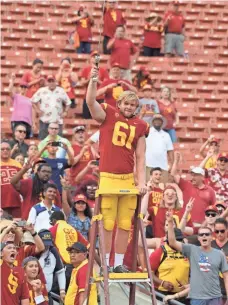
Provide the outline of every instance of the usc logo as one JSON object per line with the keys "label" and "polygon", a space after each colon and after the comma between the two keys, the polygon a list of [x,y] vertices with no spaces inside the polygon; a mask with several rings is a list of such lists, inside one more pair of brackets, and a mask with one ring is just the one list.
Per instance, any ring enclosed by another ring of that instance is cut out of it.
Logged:
{"label": "usc logo", "polygon": [[18,279],[11,273],[13,272],[11,272],[8,278],[8,286],[7,284],[9,291],[12,293],[10,294],[15,294],[18,287]]}
{"label": "usc logo", "polygon": [[83,28],[87,28],[87,19],[82,19],[80,21],[82,29]]}

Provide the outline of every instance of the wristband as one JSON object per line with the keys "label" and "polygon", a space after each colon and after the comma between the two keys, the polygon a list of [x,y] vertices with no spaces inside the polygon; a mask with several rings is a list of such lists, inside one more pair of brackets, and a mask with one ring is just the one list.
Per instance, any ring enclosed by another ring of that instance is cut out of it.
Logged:
{"label": "wristband", "polygon": [[45,301],[45,299],[43,295],[39,295],[39,296],[34,297],[35,303],[38,304],[39,304]]}
{"label": "wristband", "polygon": [[37,234],[37,232],[36,232],[32,234],[31,233],[32,237],[35,237]]}

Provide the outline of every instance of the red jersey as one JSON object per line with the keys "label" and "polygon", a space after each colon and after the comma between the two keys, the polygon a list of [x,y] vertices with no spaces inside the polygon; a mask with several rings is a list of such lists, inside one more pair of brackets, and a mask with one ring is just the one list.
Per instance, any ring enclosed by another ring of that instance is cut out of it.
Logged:
{"label": "red jersey", "polygon": [[228,204],[228,171],[223,175],[222,176],[218,168],[209,168],[211,169],[206,170],[207,184],[211,187],[212,187],[216,194],[216,198],[217,202],[224,202]]}
{"label": "red jersey", "polygon": [[[29,291],[29,305],[36,305],[35,298],[35,294],[32,286],[28,281],[27,283]],[[42,294],[44,298],[44,301],[38,304],[41,305],[49,305],[48,298],[48,293],[46,288],[44,284],[42,282]]]}
{"label": "red jersey", "polygon": [[[166,212],[170,209],[166,208],[160,208],[154,207],[153,209],[153,213],[151,214],[153,231],[154,237],[158,238],[166,236],[165,235],[165,229],[164,229],[166,217]],[[177,227],[179,227],[179,225],[183,216],[184,212],[184,210],[172,210],[173,214],[173,217],[176,221]],[[192,224],[191,216],[188,217],[187,226],[189,227],[193,227],[193,222]]]}
{"label": "red jersey", "polygon": [[92,40],[92,33],[91,28],[93,24],[93,22],[90,17],[86,17],[88,18],[83,18],[81,19],[76,23],[77,25],[76,29],[79,36],[80,41],[85,42],[91,42]]}
{"label": "red jersey", "polygon": [[21,304],[21,300],[28,299],[29,299],[29,292],[24,272],[23,268],[19,267],[11,268],[10,267],[6,262],[2,261],[1,262],[1,274],[5,276],[1,276],[1,304],[4,305],[17,305]]}
{"label": "red jersey", "polygon": [[1,167],[0,165],[1,173],[1,206],[3,209],[6,208],[20,207],[21,203],[20,195],[10,183],[11,178],[18,172],[19,172],[21,168],[21,164],[13,159],[9,159],[9,160],[10,161],[6,162],[1,161]]}
{"label": "red jersey", "polygon": [[183,15],[179,14],[174,14],[176,13],[170,11],[166,13],[164,18],[165,22],[170,15],[170,18],[168,22],[167,29],[167,33],[175,33],[179,34],[182,33],[183,28],[185,23]]}
{"label": "red jersey", "polygon": [[74,99],[76,96],[75,97],[74,87],[72,85],[72,81],[70,76],[66,77],[62,77],[59,83],[59,84],[64,90],[66,92],[70,99]]}
{"label": "red jersey", "polygon": [[152,190],[149,195],[148,204],[148,212],[149,214],[153,213],[153,207],[157,207],[159,206],[161,201],[163,197],[163,190],[161,188],[157,187],[152,187]]}
{"label": "red jersey", "polygon": [[126,21],[123,16],[121,11],[118,9],[116,9],[106,8],[104,12],[104,22],[103,31],[103,35],[108,37],[113,38],[116,30],[116,27],[120,25],[124,25],[126,22]]}
{"label": "red jersey", "polygon": [[106,117],[104,121],[100,127],[100,141],[99,145],[100,155],[100,172],[106,172],[116,174],[126,174],[133,173],[134,169],[134,155],[137,145],[137,143],[140,137],[147,136],[149,131],[149,125],[145,122],[137,117],[126,118],[122,115],[118,109],[112,107],[105,103],[101,104],[101,106],[106,113]]}
{"label": "red jersey", "polygon": [[175,105],[175,103],[170,103],[170,105],[165,105],[162,103],[158,101],[158,105],[160,112],[161,115],[165,118],[167,123],[165,127],[165,129],[173,129],[174,127],[173,125],[175,121],[175,116],[177,112]]}
{"label": "red jersey", "polygon": [[116,108],[116,102],[120,95],[125,91],[129,90],[129,88],[125,85],[119,85],[117,84],[121,81],[127,82],[126,83],[130,84],[130,82],[126,80],[119,79],[119,80],[110,79],[106,79],[101,85],[99,88],[99,89],[104,87],[110,84],[116,83],[116,87],[109,89],[105,92],[104,98],[106,103],[111,106],[115,108]]}
{"label": "red jersey", "polygon": [[[29,83],[33,81],[37,80],[42,77],[41,75],[35,76],[29,71],[28,72],[24,72],[26,73],[22,76],[22,82]],[[39,82],[31,86],[27,89],[26,96],[30,98],[37,92],[40,87],[41,87]]]}
{"label": "red jersey", "polygon": [[200,189],[196,187],[189,181],[180,178],[179,186],[183,194],[184,206],[183,208],[184,210],[191,197],[195,198],[195,202],[198,204],[194,204],[193,207],[191,214],[192,216],[192,221],[198,223],[203,223],[205,216],[205,212],[206,208],[210,205],[214,205],[216,201],[215,193],[213,189],[209,186],[205,185],[202,189]]}
{"label": "red jersey", "polygon": [[115,41],[112,47],[111,52],[110,61],[111,67],[114,63],[118,63],[122,69],[129,69],[130,67],[131,55],[132,55],[136,53],[138,49],[137,48],[132,42],[131,40],[125,39],[115,39]]}
{"label": "red jersey", "polygon": [[[71,184],[74,185],[75,183],[75,181],[74,181],[76,177],[87,165],[92,159],[93,161],[93,154],[91,148],[89,147],[84,153],[83,155],[77,164],[71,167],[70,170]],[[72,147],[74,151],[74,156],[77,156],[80,152],[82,148],[83,147],[77,144],[73,144]],[[88,174],[90,174],[92,173],[92,169],[90,173],[89,171]]]}
{"label": "red jersey", "polygon": [[[19,192],[23,197],[22,207],[21,212],[21,218],[26,220],[27,219],[31,208],[36,204],[42,201],[43,199],[42,194],[40,194],[40,196],[36,198],[34,198],[32,197],[33,179],[24,179],[20,181],[20,188]],[[61,200],[59,192],[57,190],[57,196],[54,202],[55,205],[59,207],[61,207]]]}
{"label": "red jersey", "polygon": [[161,48],[161,41],[162,35],[161,35],[164,29],[162,25],[160,25],[154,26],[156,25],[150,26],[150,24],[146,24],[144,28],[144,37],[143,46],[149,47],[152,48]]}

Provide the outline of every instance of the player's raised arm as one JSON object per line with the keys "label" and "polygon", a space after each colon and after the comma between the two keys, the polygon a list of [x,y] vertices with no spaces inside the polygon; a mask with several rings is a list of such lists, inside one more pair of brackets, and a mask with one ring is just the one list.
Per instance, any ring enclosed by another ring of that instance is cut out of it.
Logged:
{"label": "player's raised arm", "polygon": [[101,123],[105,120],[106,114],[105,112],[100,105],[96,100],[97,89],[98,73],[98,68],[95,66],[94,66],[91,71],[90,81],[89,82],[86,97],[86,102],[90,111],[92,118],[96,120],[97,122]]}

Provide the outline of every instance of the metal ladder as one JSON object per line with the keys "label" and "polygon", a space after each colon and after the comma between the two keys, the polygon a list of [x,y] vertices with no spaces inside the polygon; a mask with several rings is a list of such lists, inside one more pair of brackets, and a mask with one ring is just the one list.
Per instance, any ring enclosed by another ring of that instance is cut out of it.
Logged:
{"label": "metal ladder", "polygon": [[[128,189],[116,190],[101,191],[102,193],[98,190],[96,194],[96,201],[94,213],[92,220],[92,224],[90,240],[90,244],[88,268],[85,293],[86,301],[84,304],[89,304],[89,297],[91,285],[96,282],[103,282],[105,305],[110,305],[109,288],[109,284],[113,282],[123,283],[129,283],[130,287],[129,301],[129,305],[135,305],[136,289],[136,283],[148,283],[150,288],[151,305],[155,305],[157,304],[149,260],[149,256],[144,232],[143,219],[143,215],[140,213],[141,209],[141,197],[136,189]],[[121,196],[122,195],[133,195],[137,196],[137,206],[135,211],[134,220],[133,245],[132,265],[130,273],[109,273],[108,275],[105,254],[105,244],[104,237],[103,218],[101,212],[101,205],[102,195],[117,195]],[[141,235],[145,257],[146,259],[146,264],[147,272],[141,273],[137,273],[137,263],[138,245],[139,231]],[[99,234],[99,239],[101,264],[103,275],[98,277],[93,277],[93,268],[96,245],[96,239]]]}

